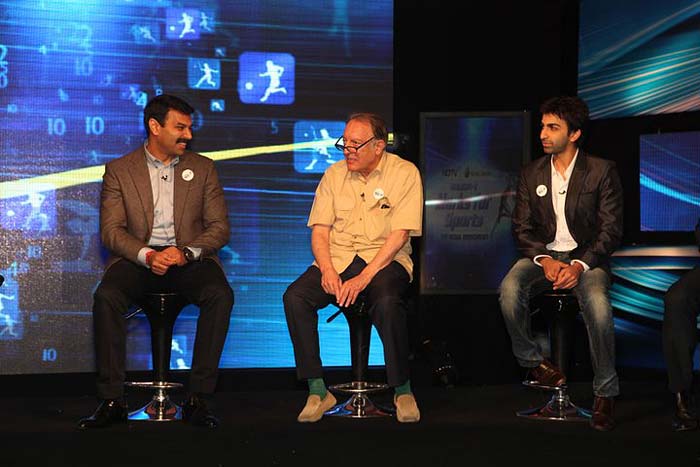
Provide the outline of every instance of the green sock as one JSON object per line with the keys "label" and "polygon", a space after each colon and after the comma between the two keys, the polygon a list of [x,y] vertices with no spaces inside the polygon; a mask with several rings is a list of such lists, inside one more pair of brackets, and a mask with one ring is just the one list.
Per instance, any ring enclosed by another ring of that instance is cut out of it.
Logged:
{"label": "green sock", "polygon": [[327,393],[327,389],[323,378],[312,378],[308,380],[309,392],[311,395],[318,395],[321,399],[325,398]]}
{"label": "green sock", "polygon": [[411,392],[410,379],[403,384],[399,386],[395,387],[395,394],[398,396],[406,394],[411,394]]}

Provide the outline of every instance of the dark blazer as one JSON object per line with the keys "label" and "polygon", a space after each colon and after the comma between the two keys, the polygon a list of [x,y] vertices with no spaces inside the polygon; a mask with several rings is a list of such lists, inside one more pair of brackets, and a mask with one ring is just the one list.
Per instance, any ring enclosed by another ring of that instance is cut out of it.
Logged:
{"label": "dark blazer", "polygon": [[[107,263],[107,268],[122,257],[136,263],[139,250],[145,246],[151,235],[154,217],[153,196],[144,148],[140,148],[106,164],[101,195],[100,228],[102,243],[112,254]],[[202,248],[202,258],[211,258],[218,262],[217,251],[228,242],[230,233],[228,214],[223,191],[220,185],[213,161],[201,155],[188,151],[181,156],[175,168],[174,195],[174,223],[177,245]],[[185,170],[191,170],[191,180],[185,180],[182,175]]]}
{"label": "dark blazer", "polygon": [[[593,268],[599,266],[606,267],[610,256],[621,242],[623,227],[623,196],[621,182],[614,162],[590,156],[580,150],[568,185],[565,206],[565,216],[570,233],[579,246],[571,252],[572,258],[581,260]],[[522,169],[517,193],[512,226],[518,249],[523,256],[531,258],[541,254],[548,254],[545,245],[553,241],[556,233],[556,222],[552,201],[551,178],[551,156],[544,156],[530,163]],[[544,196],[538,196],[537,189],[541,184],[548,190]]]}

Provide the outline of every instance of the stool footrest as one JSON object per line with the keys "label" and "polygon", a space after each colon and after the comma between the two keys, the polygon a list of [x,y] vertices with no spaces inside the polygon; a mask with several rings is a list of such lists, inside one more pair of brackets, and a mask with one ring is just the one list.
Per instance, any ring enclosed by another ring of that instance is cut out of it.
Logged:
{"label": "stool footrest", "polygon": [[557,391],[561,390],[566,391],[567,387],[568,387],[566,383],[559,386],[546,385],[539,382],[535,380],[525,380],[521,383],[526,387],[550,391]]}
{"label": "stool footrest", "polygon": [[173,382],[157,381],[151,382],[126,382],[125,385],[131,387],[146,389],[178,389],[183,387],[182,383]]}
{"label": "stool footrest", "polygon": [[364,394],[378,392],[388,390],[389,386],[383,383],[377,383],[361,381],[354,381],[352,382],[333,385],[329,386],[329,389],[342,393],[351,394]]}

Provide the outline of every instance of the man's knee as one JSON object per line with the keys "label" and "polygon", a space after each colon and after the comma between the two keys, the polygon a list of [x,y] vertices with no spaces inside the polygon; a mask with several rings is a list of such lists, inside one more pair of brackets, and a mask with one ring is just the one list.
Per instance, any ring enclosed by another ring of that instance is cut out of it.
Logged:
{"label": "man's knee", "polygon": [[517,276],[509,273],[502,281],[499,287],[499,302],[502,312],[505,314],[509,313],[514,310],[517,303],[522,292],[522,286]]}
{"label": "man's knee", "polygon": [[296,305],[302,300],[303,294],[298,286],[296,282],[295,282],[288,286],[283,295],[283,303],[285,310],[291,309]]}
{"label": "man's knee", "polygon": [[92,308],[97,311],[100,311],[104,309],[103,305],[105,305],[123,302],[126,300],[124,292],[118,288],[104,283],[101,283],[97,288],[93,294],[93,303],[96,305]]}

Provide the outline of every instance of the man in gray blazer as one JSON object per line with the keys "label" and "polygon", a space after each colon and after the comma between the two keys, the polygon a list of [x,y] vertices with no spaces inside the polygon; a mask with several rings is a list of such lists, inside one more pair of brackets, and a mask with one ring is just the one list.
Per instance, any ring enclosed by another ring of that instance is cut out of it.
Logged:
{"label": "man in gray blazer", "polygon": [[622,187],[614,162],[590,156],[579,149],[584,125],[588,118],[588,107],[582,99],[564,96],[549,99],[540,108],[542,116],[540,138],[545,155],[522,168],[513,216],[513,233],[522,258],[516,262],[501,283],[499,302],[512,343],[513,351],[520,365],[530,370],[530,378],[546,385],[558,386],[566,382],[566,376],[543,357],[529,330],[529,299],[546,290],[571,289],[578,301],[588,332],[594,376],[593,387],[594,403],[591,427],[606,432],[614,427],[613,409],[615,396],[619,394],[618,378],[615,367],[614,330],[609,294],[610,280],[608,260],[621,241],[623,200]]}
{"label": "man in gray blazer", "polygon": [[126,324],[124,315],[129,306],[140,303],[146,292],[178,292],[200,309],[193,354],[188,397],[183,409],[183,419],[195,425],[215,428],[219,423],[208,406],[215,389],[219,361],[227,333],[234,297],[216,253],[229,239],[228,211],[213,161],[186,149],[192,137],[192,107],[180,98],[168,95],[160,95],[152,99],[144,109],[144,123],[148,136],[144,144],[132,152],[106,164],[101,195],[100,228],[102,243],[110,253],[104,276],[94,294],[93,314],[97,372],[97,392],[101,401],[95,414],[79,421],[78,427],[82,429],[100,427],[126,421],[127,411],[123,396],[126,354]]}

